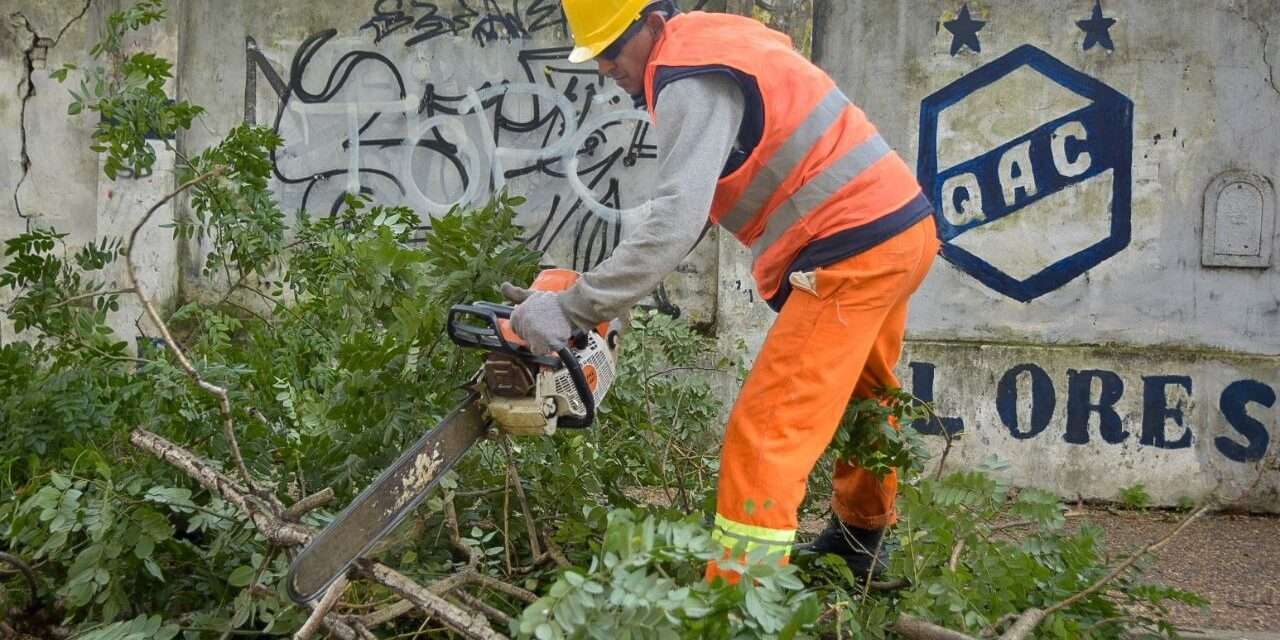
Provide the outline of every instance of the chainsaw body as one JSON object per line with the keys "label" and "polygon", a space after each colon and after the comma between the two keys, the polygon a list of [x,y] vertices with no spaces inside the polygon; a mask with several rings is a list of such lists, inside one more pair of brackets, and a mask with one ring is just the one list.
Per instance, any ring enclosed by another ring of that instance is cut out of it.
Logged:
{"label": "chainsaw body", "polygon": [[[606,395],[614,380],[619,339],[619,322],[602,323],[588,331],[576,331],[567,344],[553,355],[534,355],[510,327],[511,306],[489,303],[453,306],[448,321],[448,335],[458,346],[490,350],[480,375],[480,393],[494,426],[512,435],[553,435],[558,428],[585,428],[593,425],[596,408]],[[577,274],[571,271],[554,269],[542,272],[531,288],[540,291],[562,291],[576,281]]]}

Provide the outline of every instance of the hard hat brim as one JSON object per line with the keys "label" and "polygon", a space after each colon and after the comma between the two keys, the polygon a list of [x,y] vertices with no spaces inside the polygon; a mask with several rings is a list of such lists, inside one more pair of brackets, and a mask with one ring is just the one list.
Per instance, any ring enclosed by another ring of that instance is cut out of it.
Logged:
{"label": "hard hat brim", "polygon": [[576,46],[567,58],[570,63],[581,63],[589,61],[595,58],[598,53],[591,48],[583,46]]}

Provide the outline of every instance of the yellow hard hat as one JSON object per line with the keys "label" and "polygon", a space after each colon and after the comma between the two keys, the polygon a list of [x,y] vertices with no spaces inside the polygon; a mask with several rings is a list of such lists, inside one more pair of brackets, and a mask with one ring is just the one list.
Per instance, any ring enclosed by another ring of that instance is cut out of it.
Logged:
{"label": "yellow hard hat", "polygon": [[563,9],[576,44],[568,59],[573,63],[585,62],[596,57],[625,32],[634,21],[639,18],[644,8],[655,0],[562,0]]}

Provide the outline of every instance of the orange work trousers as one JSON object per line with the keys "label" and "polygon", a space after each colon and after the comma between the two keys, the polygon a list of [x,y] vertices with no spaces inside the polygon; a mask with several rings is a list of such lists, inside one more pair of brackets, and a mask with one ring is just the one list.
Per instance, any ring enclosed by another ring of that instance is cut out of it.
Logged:
{"label": "orange work trousers", "polygon": [[[900,386],[894,372],[901,353],[910,297],[924,280],[939,248],[934,221],[931,216],[869,250],[809,274],[796,273],[791,279],[793,290],[773,326],[731,412],[722,452],[714,536],[729,550],[752,551],[765,546],[770,557],[788,558],[798,527],[797,511],[804,497],[809,474],[832,439],[850,399],[872,397],[880,388]],[[882,478],[844,462],[835,465],[832,508],[843,522],[864,529],[881,529],[896,522],[897,473]],[[712,562],[707,571],[708,581],[720,576],[734,583],[739,575]]]}

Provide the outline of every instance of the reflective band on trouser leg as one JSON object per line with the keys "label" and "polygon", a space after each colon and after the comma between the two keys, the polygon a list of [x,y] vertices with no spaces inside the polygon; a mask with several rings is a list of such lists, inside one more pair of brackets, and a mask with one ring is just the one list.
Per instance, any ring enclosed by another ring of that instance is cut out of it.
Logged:
{"label": "reflective band on trouser leg", "polygon": [[722,543],[727,549],[739,551],[749,554],[761,548],[766,548],[769,555],[789,556],[796,534],[796,529],[774,529],[735,522],[717,513],[713,538]]}
{"label": "reflective band on trouser leg", "polygon": [[890,154],[892,150],[880,135],[876,134],[851,150],[806,184],[796,193],[774,211],[768,220],[764,231],[751,245],[753,256],[756,260],[787,231],[877,162]]}
{"label": "reflective band on trouser leg", "polygon": [[[901,340],[902,324],[888,321],[893,311],[905,302],[923,278],[938,246],[930,217],[863,253],[816,271],[816,293],[796,289],[783,306],[734,405],[724,439],[716,510],[725,520],[774,531],[788,531],[798,528],[797,511],[804,498],[808,476],[830,441],[870,357],[882,339],[895,344]],[[841,495],[842,506],[863,515],[892,514],[894,495],[886,495],[878,486],[855,483],[848,487],[859,492]],[[707,572],[711,578],[727,573],[712,565]]]}
{"label": "reflective band on trouser leg", "polygon": [[789,137],[755,177],[733,209],[719,220],[719,224],[736,235],[758,214],[760,210],[811,152],[813,148],[852,103],[837,87],[833,89],[822,99],[796,131]]}
{"label": "reflective band on trouser leg", "polygon": [[[724,547],[724,560],[734,558],[739,565],[763,559],[776,559],[783,564],[787,564],[796,534],[796,529],[773,529],[733,521],[717,513],[712,537]],[[718,576],[731,584],[736,584],[740,579],[740,575],[732,569],[722,567],[720,563],[713,561],[708,564],[705,578],[709,581],[714,581]]]}

